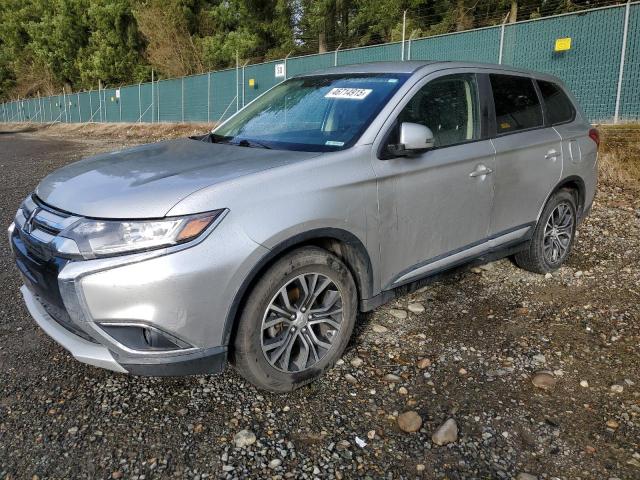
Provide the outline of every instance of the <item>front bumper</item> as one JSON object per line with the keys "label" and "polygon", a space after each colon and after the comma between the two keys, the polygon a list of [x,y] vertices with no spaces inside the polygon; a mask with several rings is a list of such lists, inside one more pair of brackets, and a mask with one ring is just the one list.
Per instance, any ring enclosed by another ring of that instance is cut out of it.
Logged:
{"label": "front bumper", "polygon": [[28,311],[41,328],[53,339],[71,353],[75,358],[81,362],[98,367],[107,369],[118,372],[127,372],[114,358],[110,351],[102,345],[91,342],[71,333],[50,316],[41,303],[37,300],[35,295],[24,284],[20,289],[24,299]]}
{"label": "front bumper", "polygon": [[[10,228],[11,246],[25,284],[21,290],[29,312],[43,330],[81,362],[119,372],[152,376],[173,376],[216,373],[224,369],[227,359],[227,320],[233,298],[251,266],[266,250],[251,240],[231,222],[222,222],[206,240],[192,246],[159,250],[117,257],[82,261],[62,261],[54,258],[43,261],[31,247],[25,233]],[[111,326],[142,328],[162,333],[177,343],[177,348],[156,348],[142,349],[111,333]]]}
{"label": "front bumper", "polygon": [[145,363],[119,363],[109,349],[100,344],[91,342],[73,334],[58,323],[46,310],[34,294],[24,284],[20,289],[29,312],[40,327],[54,340],[73,355],[75,359],[83,363],[118,372],[146,376],[175,376],[217,373],[223,370],[226,364],[227,354],[227,347],[216,347],[182,355],[165,358],[159,357],[151,359],[137,359]]}

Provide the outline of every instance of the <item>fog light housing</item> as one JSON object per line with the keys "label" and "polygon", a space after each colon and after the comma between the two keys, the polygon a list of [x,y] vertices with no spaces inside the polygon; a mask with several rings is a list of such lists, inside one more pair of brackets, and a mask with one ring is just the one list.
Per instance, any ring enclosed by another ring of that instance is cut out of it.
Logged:
{"label": "fog light housing", "polygon": [[99,325],[107,335],[109,335],[112,339],[130,349],[140,351],[168,351],[188,349],[194,347],[179,339],[153,326],[131,323],[103,323]]}

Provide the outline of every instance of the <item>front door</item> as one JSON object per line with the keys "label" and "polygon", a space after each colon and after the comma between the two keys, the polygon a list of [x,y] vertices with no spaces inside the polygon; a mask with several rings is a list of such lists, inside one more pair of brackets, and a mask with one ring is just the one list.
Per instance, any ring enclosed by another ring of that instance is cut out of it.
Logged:
{"label": "front door", "polygon": [[[428,78],[417,84],[407,97],[388,136],[385,140],[373,165],[378,180],[381,276],[381,285],[383,290],[409,282],[427,273],[430,265],[440,265],[447,257],[463,251],[487,237],[491,213],[495,149],[489,139],[483,139],[477,78],[474,73],[460,73]],[[421,154],[407,157],[395,157],[384,147],[398,143],[398,126],[403,122],[419,123],[430,128],[435,137],[435,147]]]}

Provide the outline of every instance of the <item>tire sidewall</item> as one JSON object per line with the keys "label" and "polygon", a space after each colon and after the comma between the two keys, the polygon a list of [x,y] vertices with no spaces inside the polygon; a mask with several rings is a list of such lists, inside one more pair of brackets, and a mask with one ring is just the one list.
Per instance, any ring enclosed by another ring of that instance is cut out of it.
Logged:
{"label": "tire sidewall", "polygon": [[[536,254],[543,264],[546,271],[554,271],[561,267],[570,255],[573,247],[575,235],[577,227],[577,210],[574,196],[569,191],[561,190],[554,194],[547,203],[541,215],[534,237],[534,247],[536,250]],[[550,263],[546,258],[544,254],[544,230],[551,214],[560,203],[567,203],[570,207],[573,217],[573,224],[569,246],[562,258],[556,263]]]}
{"label": "tire sidewall", "polygon": [[[348,269],[335,255],[319,248],[309,247],[288,254],[272,266],[257,283],[249,295],[242,313],[234,345],[236,351],[234,355],[241,371],[248,371],[251,381],[266,389],[276,391],[289,391],[312,381],[318,377],[341,356],[348,343],[353,330],[357,313],[357,294],[354,282]],[[343,314],[341,330],[335,344],[315,366],[301,372],[286,373],[279,370],[269,364],[262,350],[262,321],[267,307],[279,290],[291,280],[302,274],[311,272],[323,274],[334,282],[342,297]]]}

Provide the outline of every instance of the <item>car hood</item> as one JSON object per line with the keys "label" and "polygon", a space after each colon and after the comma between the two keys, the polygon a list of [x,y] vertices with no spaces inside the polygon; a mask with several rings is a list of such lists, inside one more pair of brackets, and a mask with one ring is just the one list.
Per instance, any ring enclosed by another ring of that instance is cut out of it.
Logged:
{"label": "car hood", "polygon": [[[43,201],[53,207],[79,215],[98,218],[155,218],[164,216],[176,204],[197,190],[265,170],[305,160],[319,155],[319,153],[262,149],[211,143],[190,139],[181,139],[150,144],[87,158],[59,169],[42,180],[35,193]],[[225,207],[225,205],[211,205],[211,209]]]}

